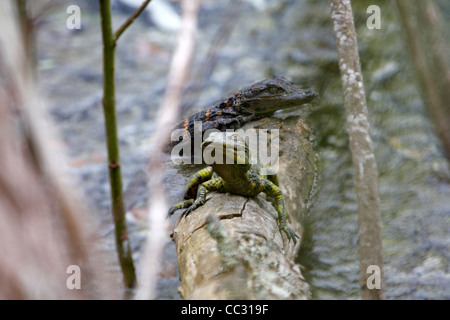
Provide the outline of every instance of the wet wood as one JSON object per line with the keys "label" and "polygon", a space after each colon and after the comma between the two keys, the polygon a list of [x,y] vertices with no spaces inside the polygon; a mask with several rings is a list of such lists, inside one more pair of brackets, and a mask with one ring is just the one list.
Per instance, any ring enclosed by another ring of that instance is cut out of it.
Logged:
{"label": "wet wood", "polygon": [[180,215],[173,233],[173,238],[176,244],[181,284],[179,290],[183,299],[306,299],[310,298],[309,287],[303,278],[299,265],[294,264],[294,257],[300,245],[302,232],[302,220],[307,211],[307,204],[314,181],[315,171],[315,157],[310,140],[310,129],[297,115],[283,120],[272,118],[250,123],[243,128],[268,128],[279,129],[280,139],[280,159],[278,175],[280,186],[284,194],[286,207],[291,219],[290,225],[300,238],[296,245],[279,232],[276,220],[277,212],[262,193],[254,199],[228,194],[212,193],[208,195],[206,203],[186,217]]}

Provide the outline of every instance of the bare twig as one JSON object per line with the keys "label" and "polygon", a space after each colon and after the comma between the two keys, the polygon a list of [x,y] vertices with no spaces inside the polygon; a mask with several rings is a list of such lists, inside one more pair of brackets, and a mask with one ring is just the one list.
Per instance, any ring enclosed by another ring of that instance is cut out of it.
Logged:
{"label": "bare twig", "polygon": [[40,24],[42,23],[44,17],[57,7],[57,0],[38,1],[20,0],[15,0],[20,26],[22,30],[22,34],[24,41],[25,51],[30,62],[33,73],[33,76],[37,76],[37,65],[36,42],[36,33]]}
{"label": "bare twig", "polygon": [[115,226],[115,231],[116,247],[118,256],[124,279],[124,284],[127,288],[131,288],[135,286],[136,278],[134,265],[129,241],[125,216],[125,208],[123,198],[123,193],[118,139],[116,119],[115,102],[115,81],[114,68],[115,44],[112,29],[112,22],[110,0],[99,0],[103,43],[103,106],[105,121],[108,157],[108,163],[111,191],[112,210]]}
{"label": "bare twig", "polygon": [[32,15],[30,15],[29,4],[26,0],[17,0],[16,5],[21,31],[26,56],[28,60],[32,69],[34,77],[36,75],[37,59],[36,53],[35,32],[35,28]]}
{"label": "bare twig", "polygon": [[448,103],[450,99],[450,70],[448,62],[446,58],[446,42],[443,38],[443,20],[435,1],[430,1],[409,2],[401,0],[396,1],[401,23],[407,39],[406,43],[409,49],[411,58],[417,75],[418,83],[421,89],[424,100],[437,134],[442,141],[444,150],[446,156],[450,161],[450,108],[448,108]]}
{"label": "bare twig", "polygon": [[115,235],[117,252],[124,279],[124,283],[127,288],[134,288],[136,281],[136,275],[129,241],[125,215],[125,208],[123,198],[123,191],[117,129],[115,105],[115,86],[114,63],[116,42],[123,33],[143,11],[151,0],[146,0],[142,4],[125,22],[113,35],[110,0],[99,0],[103,42],[103,83],[104,87],[103,106],[104,112],[108,155],[110,183],[111,188],[112,208],[115,226]]}
{"label": "bare twig", "polygon": [[59,5],[58,1],[54,0],[49,0],[46,2],[28,1],[31,5],[36,6],[36,10],[35,10],[33,15],[31,18],[34,25],[34,26],[38,26],[40,24],[44,17],[48,16],[51,12],[51,11],[56,9]]}
{"label": "bare twig", "polygon": [[[60,166],[63,161],[61,153],[51,149],[52,142],[55,138],[51,130],[51,124],[45,122],[45,110],[42,99],[37,91],[31,69],[31,62],[27,58],[23,42],[17,41],[20,37],[12,7],[12,1],[5,1],[0,8],[0,57],[0,132],[0,194],[0,251],[2,255],[0,262],[0,298],[6,299],[79,298],[85,297],[100,298],[100,283],[94,283],[95,275],[101,273],[101,266],[93,261],[97,255],[92,253],[92,235],[89,223],[84,224],[88,219],[85,209],[80,202],[76,203],[74,196],[78,191],[62,181]],[[81,285],[84,290],[70,290],[65,286],[67,277],[66,269],[70,265],[78,265],[83,275]]]}
{"label": "bare twig", "polygon": [[[374,155],[364,89],[356,37],[350,0],[330,0],[331,15],[335,35],[339,61],[339,66],[343,85],[347,122],[353,165],[355,172],[355,188],[358,202],[359,218],[359,243],[360,277],[361,294],[363,299],[384,299],[384,280],[382,247],[380,209],[378,193],[378,173]],[[374,265],[379,268],[379,288],[368,288],[367,284],[369,267]]]}
{"label": "bare twig", "polygon": [[224,46],[228,42],[234,28],[237,24],[237,22],[240,17],[240,9],[243,3],[242,0],[237,0],[229,3],[228,6],[221,19],[222,23],[219,26],[210,44],[207,52],[204,58],[200,68],[198,68],[193,76],[195,83],[186,93],[186,101],[183,102],[181,112],[183,114],[188,111],[197,103],[198,97],[207,84],[209,79],[213,73],[220,59],[220,55]]}
{"label": "bare twig", "polygon": [[143,11],[144,10],[151,0],[145,0],[142,4],[119,28],[115,33],[114,36],[114,43],[115,45],[119,38],[122,34],[134,21]]}
{"label": "bare twig", "polygon": [[165,95],[160,107],[157,119],[157,126],[154,136],[155,146],[150,161],[149,173],[152,185],[150,198],[148,238],[141,266],[142,272],[141,280],[136,295],[136,299],[146,299],[155,297],[155,292],[157,276],[160,266],[160,260],[163,246],[165,242],[164,238],[167,237],[165,230],[168,207],[163,184],[164,173],[162,155],[162,151],[169,136],[171,129],[175,123],[175,116],[179,111],[181,97],[189,72],[189,67],[191,59],[193,55],[195,40],[197,21],[197,15],[200,4],[200,0],[182,0],[182,26],[179,33],[175,50],[172,58]]}

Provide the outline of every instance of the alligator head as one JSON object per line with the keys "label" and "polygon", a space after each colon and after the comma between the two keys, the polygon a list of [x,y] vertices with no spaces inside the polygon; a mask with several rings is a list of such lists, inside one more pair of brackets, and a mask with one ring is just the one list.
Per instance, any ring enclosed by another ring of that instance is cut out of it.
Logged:
{"label": "alligator head", "polygon": [[303,89],[291,83],[282,77],[275,77],[275,78],[259,81],[248,87],[239,91],[235,96],[234,106],[237,108],[242,107],[251,113],[262,115],[270,114],[278,110],[299,106],[303,104],[311,102],[317,97],[317,93],[311,89]]}

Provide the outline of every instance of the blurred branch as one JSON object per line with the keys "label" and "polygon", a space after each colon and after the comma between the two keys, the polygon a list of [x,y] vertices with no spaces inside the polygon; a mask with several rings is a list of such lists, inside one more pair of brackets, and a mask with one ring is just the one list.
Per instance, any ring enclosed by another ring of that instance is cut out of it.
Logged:
{"label": "blurred branch", "polygon": [[151,0],[145,0],[139,8],[129,17],[115,33],[114,36],[114,43],[116,43],[122,34],[134,21],[143,11]]}
{"label": "blurred branch", "polygon": [[24,42],[25,51],[29,60],[32,64],[31,65],[34,75],[36,75],[37,62],[36,47],[35,39],[37,30],[43,18],[58,6],[57,0],[38,1],[22,0],[15,0],[19,21]]}
{"label": "blurred branch", "polygon": [[155,144],[150,160],[149,173],[152,185],[150,197],[148,236],[142,263],[142,276],[136,296],[137,299],[146,299],[155,297],[156,282],[160,266],[161,256],[166,236],[166,219],[168,208],[163,181],[164,175],[162,152],[176,120],[174,116],[179,113],[181,99],[184,87],[188,77],[190,64],[194,50],[198,11],[200,6],[200,0],[182,0],[182,23],[171,62],[165,94],[159,110],[154,138]]}
{"label": "blurred branch", "polygon": [[[63,174],[60,165],[63,161],[61,153],[51,149],[52,142],[55,138],[50,124],[45,122],[46,112],[42,99],[37,91],[31,69],[31,61],[27,58],[23,42],[16,40],[20,38],[19,24],[14,20],[13,1],[5,1],[0,8],[0,69],[0,155],[0,195],[0,250],[2,257],[0,261],[0,299],[100,298],[99,292],[109,294],[112,290],[101,291],[102,283],[97,281],[102,268],[97,262],[98,252],[93,252],[92,235],[86,211],[81,202],[74,199],[79,190],[62,181]],[[69,265],[78,265],[83,274],[81,287],[85,290],[69,290],[65,285],[68,276],[66,270]]]}
{"label": "blurred branch", "polygon": [[112,210],[115,226],[115,236],[117,253],[122,271],[126,288],[134,288],[136,281],[136,276],[128,234],[125,216],[125,210],[123,196],[120,160],[116,118],[115,101],[115,78],[114,71],[115,43],[112,28],[111,6],[109,0],[99,0],[103,43],[103,107],[104,113],[108,155],[108,164],[111,192]]}
{"label": "blurred branch", "polygon": [[181,115],[185,114],[187,111],[191,111],[192,107],[197,104],[199,95],[200,95],[202,90],[204,90],[214,71],[221,57],[223,47],[229,41],[231,34],[239,19],[241,14],[241,9],[243,2],[242,0],[237,0],[228,3],[227,8],[220,19],[221,24],[219,26],[213,37],[200,68],[198,68],[193,76],[193,80],[195,81],[194,85],[186,88],[185,93],[186,98],[181,107]]}
{"label": "blurred branch", "polygon": [[[378,172],[374,156],[364,88],[352,11],[350,0],[329,0],[330,7],[338,54],[340,72],[343,86],[347,125],[352,155],[352,160],[355,173],[355,188],[358,202],[359,220],[359,250],[361,295],[363,299],[384,299],[384,279],[381,228],[380,207],[378,193]],[[380,289],[371,289],[367,287],[367,272],[370,265],[377,265],[380,270]]]}
{"label": "blurred branch", "polygon": [[411,57],[428,111],[433,122],[437,133],[442,142],[447,159],[450,159],[450,109],[448,106],[450,99],[450,70],[446,55],[445,45],[447,43],[443,37],[443,19],[437,7],[437,5],[434,0],[413,2],[413,3],[402,0],[396,0],[400,20],[407,38],[406,44],[409,48]]}
{"label": "blurred branch", "polygon": [[34,75],[36,75],[36,71],[37,61],[35,39],[34,20],[29,11],[28,6],[28,0],[16,0],[16,5],[19,21],[21,32],[23,42],[27,60],[29,61]]}
{"label": "blurred branch", "polygon": [[[47,16],[52,10],[56,10],[60,4],[58,2],[60,1],[54,0],[48,0],[43,2],[31,1],[28,0],[29,3],[33,5],[34,9],[33,11],[33,15],[31,16],[32,22],[35,27],[39,25],[43,19],[43,17]],[[23,0],[17,0],[20,1],[25,1]]]}

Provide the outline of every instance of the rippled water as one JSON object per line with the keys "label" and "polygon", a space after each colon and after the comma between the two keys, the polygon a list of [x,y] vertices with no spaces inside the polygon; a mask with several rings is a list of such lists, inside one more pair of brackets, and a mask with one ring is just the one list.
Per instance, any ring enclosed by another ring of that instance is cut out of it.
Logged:
{"label": "rippled water", "polygon": [[[383,26],[380,31],[368,31],[364,26],[364,21],[358,13],[362,6],[354,6],[359,45],[376,159],[379,172],[379,188],[381,205],[387,298],[448,299],[450,295],[449,259],[450,255],[450,201],[449,168],[416,87],[416,79],[405,51],[401,31],[395,20],[395,8],[388,2],[382,2]],[[320,159],[319,172],[319,186],[310,215],[306,220],[306,234],[299,260],[309,271],[305,274],[313,287],[313,297],[318,299],[359,298],[357,207],[353,179],[353,172],[346,133],[342,97],[337,67],[322,63],[321,73],[314,81],[321,89],[322,101],[310,118],[317,136],[317,148]]]}
{"label": "rippled water", "polygon": [[[263,8],[252,6],[245,0],[233,20],[234,26],[229,38],[217,54],[218,63],[205,87],[188,96],[197,110],[256,80],[277,74],[286,76],[298,84],[318,90],[322,98],[307,118],[313,129],[318,160],[318,184],[305,225],[305,236],[298,261],[306,268],[306,276],[316,299],[338,299],[359,298],[358,271],[357,205],[353,185],[353,172],[346,133],[342,94],[327,1],[263,1],[269,5]],[[369,30],[365,27],[366,1],[352,1],[355,18],[376,159],[380,176],[379,183],[382,219],[387,297],[415,299],[450,298],[449,256],[450,178],[449,168],[416,87],[416,78],[410,64],[392,1],[379,1],[383,20],[381,30]],[[65,29],[65,7],[49,16],[39,32],[38,42],[41,86],[48,99],[52,115],[70,149],[73,161],[68,165],[69,171],[80,178],[88,199],[99,218],[99,231],[105,239],[112,239],[112,222],[109,213],[109,196],[101,103],[101,47],[98,15],[80,1],[84,21],[82,31],[73,33]],[[163,93],[170,56],[175,34],[158,30],[139,20],[121,38],[117,50],[117,106],[125,191],[133,245],[137,255],[145,235],[139,215],[146,206],[146,163],[149,137],[154,127],[153,119]],[[194,76],[204,63],[209,46],[225,22],[223,17],[228,3],[205,0],[200,23],[196,58],[193,64]],[[173,246],[169,241],[159,288],[160,298],[178,299],[176,263]],[[116,25],[127,16],[115,13]],[[114,251],[113,240],[107,248]]]}

